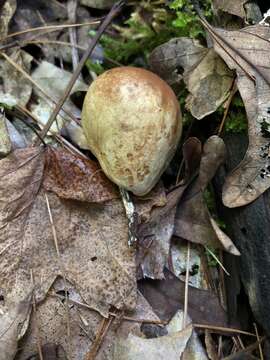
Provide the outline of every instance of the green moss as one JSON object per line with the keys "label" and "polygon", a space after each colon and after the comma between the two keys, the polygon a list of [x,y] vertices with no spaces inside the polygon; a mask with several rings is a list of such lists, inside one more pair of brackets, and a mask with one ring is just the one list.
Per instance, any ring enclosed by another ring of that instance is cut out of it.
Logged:
{"label": "green moss", "polygon": [[[146,63],[148,54],[156,47],[173,38],[182,36],[199,37],[205,33],[193,9],[188,0],[174,1],[167,5],[165,1],[147,1],[141,1],[137,2],[135,7],[128,20],[125,21],[123,26],[114,25],[115,36],[103,35],[101,41],[104,51],[106,57],[125,65],[130,65],[138,60],[139,56],[143,62]],[[205,15],[209,15],[210,11],[209,0],[201,2],[205,11]]]}
{"label": "green moss", "polygon": [[226,133],[246,133],[248,128],[248,125],[244,105],[240,95],[236,95],[233,99],[231,106],[231,108],[227,117],[224,128]]}
{"label": "green moss", "polygon": [[102,64],[98,61],[94,62],[91,60],[87,60],[86,62],[86,66],[88,70],[88,71],[92,71],[96,73],[98,75],[102,74],[105,70]]}

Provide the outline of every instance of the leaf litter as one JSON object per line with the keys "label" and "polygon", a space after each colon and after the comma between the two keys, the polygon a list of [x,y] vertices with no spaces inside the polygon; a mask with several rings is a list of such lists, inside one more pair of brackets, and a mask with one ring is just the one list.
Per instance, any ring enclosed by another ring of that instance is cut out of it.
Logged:
{"label": "leaf litter", "polygon": [[[137,251],[127,246],[128,224],[123,206],[116,187],[106,178],[95,161],[85,159],[61,148],[27,148],[14,151],[0,162],[0,255],[3,260],[0,265],[1,287],[7,310],[3,316],[9,316],[14,310],[17,317],[9,339],[12,343],[10,354],[16,353],[18,337],[14,335],[17,324],[25,323],[25,331],[28,324],[28,318],[23,310],[20,316],[16,309],[27,297],[27,291],[33,285],[32,274],[35,278],[34,297],[38,307],[32,314],[30,326],[23,340],[23,349],[16,358],[24,360],[35,354],[37,343],[46,352],[63,352],[75,360],[95,355],[97,359],[135,358],[138,345],[149,349],[152,357],[158,347],[163,347],[178,359],[181,353],[184,359],[202,359],[207,358],[191,326],[183,330],[179,328],[174,332],[164,328],[159,333],[165,335],[154,339],[146,339],[141,324],[144,320],[155,323],[163,319],[170,320],[185,304],[185,284],[165,268],[171,261],[171,238],[179,242],[179,237],[204,245],[214,245],[239,256],[238,251],[208,211],[202,195],[225,156],[224,145],[219,137],[209,137],[202,150],[201,142],[195,138],[189,138],[183,147],[184,178],[169,190],[160,183],[145,199],[133,199],[139,220],[138,227],[139,240]],[[150,57],[151,67],[177,89],[183,79],[190,93],[186,103],[188,110],[198,119],[204,118],[222,105],[228,96],[233,79],[233,74],[214,50],[203,47],[196,41],[187,37],[172,40],[155,50]],[[227,326],[226,314],[220,305],[217,297],[212,291],[189,288],[189,302],[188,313],[194,322],[215,326]],[[34,80],[49,92],[63,94],[70,74],[47,61],[53,55],[45,52],[47,59],[39,63],[32,75]],[[33,99],[41,103],[41,97],[35,89],[33,98],[32,85],[30,84],[21,105],[30,106],[32,111],[37,111]],[[22,98],[8,91],[2,94],[3,104],[17,104]],[[72,130],[65,133],[79,148],[85,148],[76,128],[73,136]],[[137,294],[136,271],[138,278],[148,277],[156,280],[140,280],[140,287],[149,304],[141,294]],[[68,109],[76,117],[80,117],[80,110],[69,101]],[[14,24],[20,29],[24,28],[19,16],[21,9],[17,10]],[[25,66],[29,74],[32,59],[30,55]],[[172,348],[171,344],[176,342],[180,345],[176,353]],[[103,324],[107,324],[106,332],[99,332]],[[46,120],[53,107],[48,106]],[[23,50],[16,54],[25,57]],[[86,90],[84,82],[79,90]],[[46,19],[48,14],[39,9]],[[131,324],[129,318],[136,318]]]}

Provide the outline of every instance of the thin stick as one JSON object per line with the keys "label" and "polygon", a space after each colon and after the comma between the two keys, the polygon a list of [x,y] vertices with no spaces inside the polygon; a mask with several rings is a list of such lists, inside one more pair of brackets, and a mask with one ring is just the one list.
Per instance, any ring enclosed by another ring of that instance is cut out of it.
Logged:
{"label": "thin stick", "polygon": [[[35,317],[37,329],[37,347],[40,360],[43,360],[43,357],[41,343],[40,329],[39,322],[37,314],[36,302],[35,295],[35,291],[33,291],[33,312]],[[33,286],[33,289],[35,289],[35,282],[32,268],[30,271],[31,282]]]}
{"label": "thin stick", "polygon": [[3,42],[9,38],[21,35],[26,33],[39,31],[46,30],[56,30],[54,31],[60,30],[65,28],[69,28],[85,26],[93,25],[98,24],[101,22],[101,19],[97,19],[90,22],[80,23],[71,24],[53,25],[42,26],[23,30],[9,34],[3,38],[0,39],[0,42]]}
{"label": "thin stick", "polygon": [[[54,104],[56,105],[57,103],[51,96],[47,94],[44,90],[37,82],[33,80],[31,76],[16,63],[6,54],[2,52],[0,52],[0,55],[11,65],[19,72],[40,91],[45,98],[46,101],[49,100]],[[80,126],[81,126],[80,123],[74,115],[70,112],[64,108],[62,110],[74,121]]]}
{"label": "thin stick", "polygon": [[[109,13],[104,20],[92,40],[88,48],[85,52],[78,65],[69,82],[63,95],[60,99],[54,110],[51,115],[47,123],[41,133],[41,137],[44,138],[49,130],[66,99],[69,95],[86,61],[89,57],[94,49],[98,41],[103,33],[109,25],[113,19],[119,12],[124,4],[122,0],[113,5]],[[41,140],[37,139],[36,145],[40,145],[40,141]]]}
{"label": "thin stick", "polygon": [[[67,284],[65,270],[64,266],[61,260],[58,242],[57,234],[53,219],[49,201],[47,194],[45,192],[45,198],[48,212],[49,216],[49,220],[51,225],[53,235],[54,243],[58,259],[59,265],[60,266],[64,282],[65,292],[65,305],[67,321],[67,335],[70,340],[70,318],[68,303],[67,288]],[[70,341],[69,342],[68,344],[70,344]]]}
{"label": "thin stick", "polygon": [[94,341],[91,348],[87,353],[85,356],[85,360],[94,360],[106,335],[111,324],[114,318],[111,316],[108,318],[103,318],[100,325]]}
{"label": "thin stick", "polygon": [[209,253],[217,262],[224,272],[229,276],[230,276],[230,274],[225,268],[216,255],[205,245],[205,248]]}
{"label": "thin stick", "polygon": [[236,83],[236,79],[234,79],[230,90],[230,94],[228,100],[227,98],[226,106],[221,123],[218,130],[218,136],[220,136],[224,126],[228,113],[230,106],[231,103],[237,89]]}
{"label": "thin stick", "polygon": [[258,343],[259,341],[258,348],[259,346],[260,359],[263,360],[264,360],[264,357],[260,341],[260,337],[259,336],[257,327],[256,323],[253,323],[254,326],[257,339]]}
{"label": "thin stick", "polygon": [[187,325],[187,319],[188,301],[188,291],[189,275],[190,257],[190,242],[188,241],[187,245],[187,249],[186,266],[186,271],[185,282],[185,286],[184,305],[184,310],[182,324],[182,329],[184,329]]}
{"label": "thin stick", "polygon": [[[143,319],[138,319],[126,316],[122,316],[123,320],[127,321],[140,323],[153,324],[160,325],[162,326],[168,324],[166,323],[168,322],[159,320]],[[93,311],[98,313],[98,311],[94,309],[94,308],[84,303],[68,298],[68,300],[69,302],[82,307]],[[53,293],[49,293],[50,296],[62,299],[63,301],[65,298],[65,297],[58,294]],[[110,315],[114,317],[118,317],[118,315],[112,312],[109,312],[109,316]]]}
{"label": "thin stick", "polygon": [[257,349],[258,345],[262,343],[266,338],[267,337],[264,337],[259,340],[261,341],[254,342],[256,343],[250,345],[243,350],[240,351],[232,355],[228,356],[222,359],[225,360],[231,360],[235,359],[235,355],[242,356],[240,355],[245,355],[245,354],[254,350]]}
{"label": "thin stick", "polygon": [[255,337],[256,337],[256,334],[255,334],[238,329],[232,328],[222,327],[209,325],[203,324],[196,324],[197,323],[193,324],[194,329],[195,328],[208,329],[213,332],[217,332],[232,333],[236,333],[250,336]]}
{"label": "thin stick", "polygon": [[[60,144],[73,154],[79,155],[84,158],[86,159],[90,159],[77,148],[70,143],[64,138],[60,135],[50,130],[50,135],[54,137]],[[14,107],[23,114],[29,117],[37,123],[41,128],[41,130],[44,126],[40,120],[32,113],[26,108],[21,105],[18,104]]]}

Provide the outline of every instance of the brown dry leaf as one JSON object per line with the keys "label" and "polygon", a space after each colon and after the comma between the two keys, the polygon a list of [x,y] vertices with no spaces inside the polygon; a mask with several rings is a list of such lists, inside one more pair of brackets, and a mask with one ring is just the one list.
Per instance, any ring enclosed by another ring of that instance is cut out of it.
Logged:
{"label": "brown dry leaf", "polygon": [[244,158],[238,166],[228,176],[224,185],[223,194],[223,201],[226,206],[231,207],[243,206],[253,201],[270,187],[270,143],[269,139],[270,133],[269,129],[270,121],[270,78],[269,74],[270,62],[270,27],[258,25],[245,28],[239,31],[228,31],[220,29],[212,28],[218,36],[219,44],[214,40],[215,49],[226,62],[231,69],[236,69],[237,75],[237,85],[245,105],[248,119],[249,133],[249,146]]}
{"label": "brown dry leaf", "polygon": [[216,248],[221,248],[235,255],[241,255],[230,239],[218,226],[212,218],[211,218],[203,197],[203,192],[215,174],[219,166],[224,162],[226,153],[225,145],[222,139],[217,136],[213,136],[208,139],[204,145],[199,171],[199,176],[187,191],[178,206],[175,219],[174,235],[192,242],[208,245],[212,246]]}
{"label": "brown dry leaf", "polygon": [[149,59],[152,70],[157,73],[169,83],[172,85],[179,83],[182,77],[179,73],[179,69],[184,69],[183,78],[186,85],[190,93],[187,99],[186,106],[195,118],[200,119],[212,113],[225,101],[229,94],[233,79],[233,74],[220,57],[215,53],[213,49],[208,49],[200,45],[199,41],[192,39],[183,37],[174,39],[156,48],[151,54]]}
{"label": "brown dry leaf", "polygon": [[237,16],[244,19],[246,18],[245,5],[250,0],[213,0],[213,6],[214,10],[220,10],[227,13]]}
{"label": "brown dry leaf", "polygon": [[97,205],[71,200],[62,200],[52,193],[47,194],[48,200],[57,238],[58,255],[48,212],[47,201],[43,190],[39,190],[43,173],[44,161],[44,151],[40,148],[18,150],[0,162],[0,226],[1,262],[0,266],[1,282],[1,289],[8,305],[11,299],[16,302],[25,297],[31,283],[30,274],[31,269],[35,277],[37,302],[42,300],[57,277],[65,275],[67,279],[73,284],[88,304],[107,316],[109,307],[113,305],[117,308],[133,308],[136,300],[136,288],[134,254],[127,244],[128,236],[127,222],[121,200],[113,200],[102,205]]}
{"label": "brown dry leaf", "polygon": [[198,40],[193,39],[185,37],[180,38],[175,38],[155,48],[152,52],[149,57],[149,62],[151,69],[169,83],[171,86],[180,83],[183,77],[182,74],[183,70],[188,70],[200,62],[207,53],[208,49],[204,47],[200,44]]}
{"label": "brown dry leaf", "polygon": [[[11,221],[21,216],[20,220],[23,222],[29,211],[41,186],[44,167],[44,148],[26,148],[26,149],[17,149],[8,156],[0,161],[0,226],[1,250],[3,250],[5,243],[3,239],[7,236],[6,232],[9,232],[8,228]],[[12,229],[12,233],[18,237],[20,236],[19,229]],[[3,259],[1,265],[4,266],[6,259]],[[7,238],[7,240],[16,240]]]}
{"label": "brown dry leaf", "polygon": [[174,231],[174,222],[177,204],[181,198],[190,180],[194,175],[200,162],[201,144],[197,138],[189,138],[183,145],[183,156],[185,163],[185,177],[184,184],[167,194],[167,197],[164,198],[164,188],[161,193],[161,187],[157,187],[147,197],[151,199],[150,203],[143,204],[142,200],[136,202],[136,209],[139,218],[138,235],[138,247],[136,256],[137,270],[137,278],[148,277],[154,279],[160,279],[164,278],[163,271],[164,267],[167,263],[170,249],[170,241]]}
{"label": "brown dry leaf", "polygon": [[72,154],[71,152],[62,148],[58,148],[46,147],[46,160],[45,175],[43,185],[47,191],[52,191],[61,198],[66,199],[70,199],[94,203],[98,203],[108,201],[114,199],[119,198],[119,193],[116,187],[104,174],[98,163],[92,160],[83,158],[77,155]]}
{"label": "brown dry leaf", "polygon": [[17,6],[17,1],[15,0],[5,0],[1,2],[0,15],[0,39],[4,38],[8,33],[8,29],[11,18],[12,20],[12,16],[13,16]]}
{"label": "brown dry leaf", "polygon": [[179,360],[182,356],[185,349],[192,333],[192,326],[187,326],[184,330],[168,335],[163,336],[156,338],[151,339],[147,339],[130,334],[127,339],[118,342],[115,348],[113,360],[151,360],[162,359]]}
{"label": "brown dry leaf", "polygon": [[[161,320],[165,321],[169,321],[179,309],[184,309],[185,283],[177,278],[175,275],[165,268],[164,272],[165,278],[164,280],[150,280],[148,279],[140,280],[138,286],[141,292]],[[225,311],[220,304],[217,296],[213,293],[207,290],[202,290],[189,286],[189,292],[188,313],[193,322],[196,323],[218,326],[227,326],[227,319]]]}
{"label": "brown dry leaf", "polygon": [[[21,344],[22,350],[17,354],[16,360],[23,360],[27,359],[37,351],[36,345],[39,338],[42,347],[44,348],[46,344],[58,345],[68,357],[69,360],[84,360],[87,352],[91,347],[94,341],[100,323],[103,319],[100,314],[78,304],[84,302],[72,286],[68,286],[68,306],[64,298],[57,298],[58,294],[64,294],[65,288],[58,280],[52,292],[56,296],[49,296],[38,306],[36,315],[33,317],[26,334]],[[129,321],[121,318],[121,313],[112,323],[102,343],[101,347],[96,356],[95,360],[107,360],[112,358],[113,354],[113,344],[119,339],[126,338],[130,332],[140,334],[141,321]],[[131,313],[125,313],[124,315],[136,320],[158,321],[159,319],[153,312],[150,306],[144,298],[139,293],[135,311]],[[68,336],[68,329],[67,308],[68,308],[70,328],[70,336]]]}
{"label": "brown dry leaf", "polygon": [[31,314],[32,296],[32,290],[30,295],[28,294],[25,299],[17,303],[13,303],[9,311],[0,316],[0,360],[13,360],[15,355],[17,351],[17,344],[19,340],[23,337],[27,329],[30,315]]}

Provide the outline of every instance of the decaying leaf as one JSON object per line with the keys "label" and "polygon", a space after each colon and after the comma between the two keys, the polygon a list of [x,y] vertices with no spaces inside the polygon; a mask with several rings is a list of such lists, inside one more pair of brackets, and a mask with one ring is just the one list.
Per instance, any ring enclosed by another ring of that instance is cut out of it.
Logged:
{"label": "decaying leaf", "polygon": [[188,326],[188,327],[181,331],[172,334],[151,339],[146,339],[130,334],[128,338],[118,343],[115,348],[113,360],[149,360],[164,359],[179,360],[183,353],[186,347],[192,332],[192,326]]}
{"label": "decaying leaf", "polygon": [[[62,200],[52,193],[45,194],[44,190],[40,189],[44,166],[44,150],[40,148],[30,148],[16,151],[0,162],[0,244],[1,262],[0,266],[1,282],[1,289],[8,305],[12,299],[17,302],[25,297],[31,283],[30,269],[35,276],[36,294],[37,301],[43,300],[47,292],[58,276],[63,276],[74,285],[86,303],[107,316],[109,306],[113,305],[117,308],[133,308],[136,300],[136,290],[134,254],[127,244],[128,234],[128,228],[122,202],[116,199],[100,205],[72,200]],[[48,203],[50,209],[51,219],[49,215]],[[52,229],[51,220],[54,224]]]}
{"label": "decaying leaf", "polygon": [[0,317],[0,360],[13,360],[15,355],[17,351],[17,345],[18,341],[22,338],[26,331],[28,326],[29,318],[31,313],[32,297],[32,290],[31,293],[27,295],[25,299],[24,299],[18,303],[13,303],[9,310]]}
{"label": "decaying leaf", "polygon": [[190,187],[185,194],[177,209],[175,220],[174,235],[192,242],[208,245],[212,246],[216,248],[221,248],[235,255],[240,255],[239,251],[236,248],[229,237],[225,234],[211,218],[203,197],[203,192],[215,174],[219,166],[224,162],[226,151],[223,140],[217,136],[213,136],[208,139],[204,145],[199,171],[199,176]]}
{"label": "decaying leaf", "polygon": [[200,119],[212,113],[225,101],[229,94],[233,79],[233,74],[221,58],[217,55],[213,49],[208,49],[200,45],[198,41],[188,38],[175,38],[156,48],[150,56],[150,62],[151,68],[172,85],[179,83],[182,77],[179,73],[179,69],[184,68],[183,79],[190,93],[186,101],[187,107],[195,118]]}
{"label": "decaying leaf", "polygon": [[7,125],[7,120],[5,116],[4,110],[1,107],[0,109],[0,158],[1,158],[7,155],[11,152],[12,148],[12,144],[10,139],[8,130]]}
{"label": "decaying leaf", "polygon": [[16,0],[5,0],[1,3],[0,14],[0,39],[4,38],[7,35],[8,31],[8,27],[11,19],[14,14],[15,10],[16,10],[17,2]]}
{"label": "decaying leaf", "polygon": [[[181,360],[208,360],[208,358],[204,349],[195,330],[193,330],[191,335],[187,343],[186,347],[182,356]],[[168,334],[171,334],[182,330],[183,324],[183,318],[184,312],[179,310],[174,316],[167,326],[166,327]],[[187,320],[187,326],[191,324],[191,319],[187,316],[186,322]]]}
{"label": "decaying leaf", "polygon": [[[4,104],[11,107],[17,104],[24,106],[27,104],[30,98],[32,90],[32,86],[30,82],[26,81],[23,75],[18,71],[9,63],[1,57],[0,60],[0,81],[0,103]],[[17,64],[25,71],[29,73],[30,69],[30,65],[32,60],[32,56],[26,52],[21,50],[19,50],[12,53],[10,57]]]}
{"label": "decaying leaf", "polygon": [[189,70],[185,71],[184,76],[184,80],[190,93],[186,100],[186,107],[196,119],[201,119],[217,110],[218,107],[227,99],[233,80],[233,75],[224,62],[216,53],[213,49],[210,48],[200,62],[195,66]]}
{"label": "decaying leaf", "polygon": [[[48,94],[53,94],[54,101],[57,101],[63,94],[72,75],[71,73],[60,68],[46,61],[42,61],[32,74],[32,79]],[[64,119],[68,120],[65,125],[65,129],[77,145],[82,148],[87,148],[86,142],[83,131],[78,125],[73,122],[68,125],[70,118],[67,114],[62,111],[60,113],[61,116],[57,116],[57,121],[52,125],[51,130],[54,131],[58,131],[62,129],[64,125]],[[49,104],[42,97],[38,97],[37,103],[30,104],[30,108],[34,115],[39,119],[42,124],[46,124],[53,109],[54,104]],[[79,118],[81,113],[80,109],[71,101],[71,97],[69,97],[64,104],[64,108],[74,115],[74,116]],[[71,96],[77,92],[85,92],[88,90],[88,86],[80,80],[77,80],[74,85],[71,92]],[[39,90],[34,88],[35,95],[39,95]]]}
{"label": "decaying leaf", "polygon": [[180,38],[176,38],[172,39],[166,43],[159,46],[153,50],[149,57],[149,63],[152,70],[158,74],[171,85],[178,84],[182,81],[182,74],[183,70],[189,70],[203,59],[203,57],[207,54],[208,50],[200,44],[197,40],[185,37]]}
{"label": "decaying leaf", "polygon": [[270,134],[270,78],[269,74],[270,62],[268,54],[270,50],[270,29],[266,26],[256,25],[237,31],[228,31],[220,29],[213,29],[218,36],[219,44],[214,42],[216,50],[227,63],[230,68],[236,69],[237,75],[237,84],[247,112],[249,131],[249,146],[245,156],[241,163],[228,176],[224,185],[223,194],[223,201],[226,206],[231,207],[243,206],[253,201],[270,187],[270,158],[269,154],[270,144],[269,138]]}
{"label": "decaying leaf", "polygon": [[119,194],[116,186],[105,176],[98,163],[89,159],[85,159],[62,148],[54,149],[56,148],[47,147],[46,152],[46,162],[45,175],[43,185],[46,190],[51,191],[58,195],[60,198],[78,200],[93,203],[98,203],[108,201],[114,199],[119,198]]}
{"label": "decaying leaf", "polygon": [[[171,262],[170,266],[176,276],[185,282],[185,277],[187,266],[187,246],[186,241],[179,241],[179,238],[173,237],[171,244]],[[189,272],[189,284],[194,287],[202,289],[206,287],[203,281],[203,276],[201,268],[201,261],[199,249],[196,245],[190,244],[190,249]]]}
{"label": "decaying leaf", "polygon": [[[184,308],[185,283],[177,278],[175,275],[165,268],[164,273],[166,279],[160,280],[150,280],[148,279],[140,280],[138,285],[141,292],[161,320],[168,321],[172,318],[177,311]],[[226,314],[220,304],[217,296],[213,293],[207,290],[197,289],[191,286],[189,288],[188,313],[194,323],[207,324],[211,324],[215,326],[226,326],[227,323]]]}

